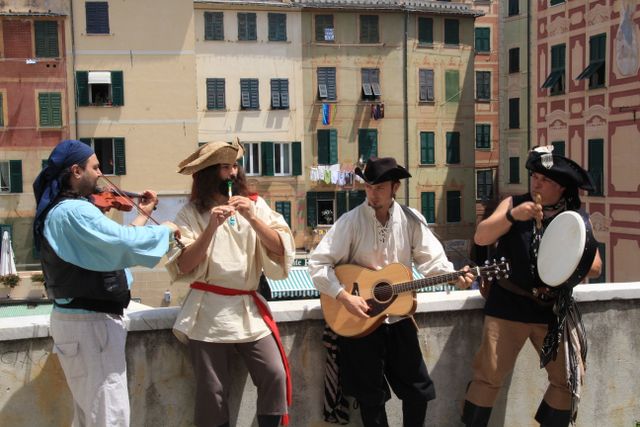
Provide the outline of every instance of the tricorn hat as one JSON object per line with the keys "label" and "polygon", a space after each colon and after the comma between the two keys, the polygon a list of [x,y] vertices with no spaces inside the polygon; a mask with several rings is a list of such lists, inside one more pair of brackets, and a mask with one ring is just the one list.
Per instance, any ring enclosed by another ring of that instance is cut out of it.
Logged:
{"label": "tricorn hat", "polygon": [[580,188],[589,191],[594,191],[595,187],[594,183],[588,172],[575,162],[570,159],[560,155],[552,153],[553,149],[552,145],[535,147],[530,153],[526,163],[526,168],[533,172],[539,173],[551,179],[563,187],[570,189],[575,189]]}
{"label": "tricorn hat", "polygon": [[393,181],[411,177],[408,171],[403,167],[397,164],[396,159],[389,157],[383,158],[375,158],[369,159],[363,168],[356,167],[354,172],[367,183],[373,185],[388,181]]}
{"label": "tricorn hat", "polygon": [[205,168],[218,164],[233,164],[244,155],[244,150],[237,136],[232,143],[221,141],[210,142],[201,146],[192,154],[178,164],[178,173],[189,175],[193,174]]}

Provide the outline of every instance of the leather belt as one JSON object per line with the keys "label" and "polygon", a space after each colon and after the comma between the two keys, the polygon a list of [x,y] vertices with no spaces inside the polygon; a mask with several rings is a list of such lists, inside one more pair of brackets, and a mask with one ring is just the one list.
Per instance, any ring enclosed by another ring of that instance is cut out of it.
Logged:
{"label": "leather belt", "polygon": [[507,279],[501,279],[497,281],[498,285],[504,289],[512,293],[529,298],[538,304],[544,306],[552,306],[555,302],[556,298],[556,294],[553,289],[546,287],[535,287],[528,291],[514,284]]}

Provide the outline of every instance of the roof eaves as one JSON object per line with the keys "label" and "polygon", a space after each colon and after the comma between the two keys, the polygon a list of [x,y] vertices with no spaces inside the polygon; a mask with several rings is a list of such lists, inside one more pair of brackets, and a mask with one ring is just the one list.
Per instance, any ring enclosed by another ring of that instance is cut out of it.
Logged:
{"label": "roof eaves", "polygon": [[52,17],[67,16],[67,13],[49,12],[51,11],[45,12],[35,12],[31,11],[21,12],[9,10],[10,11],[0,11],[0,16],[5,16],[28,17]]}

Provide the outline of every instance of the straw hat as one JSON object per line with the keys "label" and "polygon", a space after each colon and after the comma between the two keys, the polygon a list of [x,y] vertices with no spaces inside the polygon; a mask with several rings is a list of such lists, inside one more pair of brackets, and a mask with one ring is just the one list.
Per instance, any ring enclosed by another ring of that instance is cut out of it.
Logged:
{"label": "straw hat", "polygon": [[244,150],[237,136],[232,143],[221,141],[210,142],[200,147],[192,154],[178,164],[178,173],[189,175],[193,174],[205,168],[218,164],[233,164],[244,155]]}

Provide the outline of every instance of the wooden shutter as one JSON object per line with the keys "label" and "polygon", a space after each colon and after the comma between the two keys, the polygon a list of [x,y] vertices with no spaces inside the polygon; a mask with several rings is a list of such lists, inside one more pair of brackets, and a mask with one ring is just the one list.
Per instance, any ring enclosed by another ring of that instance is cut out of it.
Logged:
{"label": "wooden shutter", "polygon": [[257,40],[257,31],[256,14],[254,13],[248,13],[248,40]]}
{"label": "wooden shutter", "polygon": [[289,102],[288,79],[280,79],[280,100],[281,108],[286,109],[290,108],[289,107]]}
{"label": "wooden shutter", "polygon": [[456,19],[445,19],[445,44],[454,45],[459,45],[459,21]]}
{"label": "wooden shutter", "polygon": [[601,196],[605,193],[603,192],[604,176],[604,139],[590,139],[588,142],[588,171],[595,185],[595,191],[588,192],[590,195]]}
{"label": "wooden shutter", "polygon": [[221,78],[206,78],[207,100],[207,110],[214,110],[225,109],[226,102],[225,101],[225,79]]}
{"label": "wooden shutter", "polygon": [[125,143],[125,138],[114,138],[114,171],[115,175],[126,175],[126,166]]}
{"label": "wooden shutter", "polygon": [[89,106],[89,95],[88,72],[86,71],[76,71],[76,97],[78,106]]}
{"label": "wooden shutter", "polygon": [[552,144],[554,148],[553,154],[557,154],[563,156],[565,156],[565,142],[563,141],[553,141]]}
{"label": "wooden shutter", "polygon": [[428,223],[435,223],[435,192],[421,192],[421,212],[425,218]]}
{"label": "wooden shutter", "polygon": [[426,43],[430,44],[433,43],[433,18],[419,17],[418,20],[418,39],[419,43]]}
{"label": "wooden shutter", "polygon": [[109,34],[110,31],[109,26],[108,3],[104,0],[99,2],[85,2],[86,22],[86,30],[87,34]]}
{"label": "wooden shutter", "polygon": [[10,193],[23,193],[22,170],[22,160],[9,160],[10,187]]}
{"label": "wooden shutter", "polygon": [[509,49],[509,73],[514,73],[519,71],[519,48],[511,48],[513,49]]}
{"label": "wooden shutter", "polygon": [[336,207],[337,213],[336,218],[338,218],[343,214],[347,212],[347,192],[345,191],[338,191],[335,196],[336,200]]}
{"label": "wooden shutter", "polygon": [[460,97],[459,74],[458,70],[447,70],[445,73],[445,92],[446,102],[458,102]]}
{"label": "wooden shutter", "polygon": [[268,13],[268,37],[269,41],[286,41],[286,14],[278,13]]}
{"label": "wooden shutter", "polygon": [[461,218],[460,214],[461,212],[461,195],[460,191],[447,191],[447,222],[460,222]]}
{"label": "wooden shutter", "polygon": [[35,57],[59,57],[58,38],[58,25],[57,21],[49,20],[51,21],[34,21],[35,43]]}
{"label": "wooden shutter", "polygon": [[51,113],[50,120],[51,126],[56,127],[62,127],[62,101],[60,93],[50,93],[49,95],[50,115]]}
{"label": "wooden shutter", "polygon": [[291,229],[291,202],[287,201],[276,201],[275,205],[276,209],[276,212],[280,213],[283,217]]}
{"label": "wooden shutter", "polygon": [[421,164],[435,164],[435,155],[434,132],[421,132],[420,135],[421,162]]}
{"label": "wooden shutter", "polygon": [[297,141],[293,141],[291,145],[292,149],[292,176],[298,176],[302,175],[302,167],[301,142]]}
{"label": "wooden shutter", "polygon": [[377,148],[378,142],[377,129],[359,129],[358,134],[358,143],[359,149],[358,156],[365,161],[373,157],[377,157]]}
{"label": "wooden shutter", "polygon": [[274,176],[274,157],[273,142],[261,142],[262,162],[262,176]]}
{"label": "wooden shutter", "polygon": [[317,226],[317,192],[307,192],[306,198],[307,218],[307,226],[314,228]]}
{"label": "wooden shutter", "polygon": [[329,164],[338,164],[338,150],[337,129],[329,129]]}
{"label": "wooden shutter", "polygon": [[479,28],[475,28],[475,48],[476,52],[490,52],[490,28],[483,27]]}
{"label": "wooden shutter", "polygon": [[510,98],[509,101],[509,129],[516,129],[520,127],[519,116],[519,98]]}
{"label": "wooden shutter", "polygon": [[210,110],[215,109],[215,97],[216,93],[215,88],[215,80],[211,78],[207,78],[206,81],[206,91],[207,109]]}
{"label": "wooden shutter", "polygon": [[79,138],[80,141],[90,146],[92,146],[92,139],[90,138]]}
{"label": "wooden shutter", "polygon": [[272,108],[277,109],[279,109],[281,106],[280,83],[280,79],[271,79],[271,104]]}
{"label": "wooden shutter", "polygon": [[317,144],[318,160],[318,164],[325,165],[330,163],[330,130],[317,130]]}
{"label": "wooden shutter", "polygon": [[205,40],[224,40],[223,12],[205,12],[204,16],[205,18]]}
{"label": "wooden shutter", "polygon": [[336,100],[336,68],[325,68],[326,72],[327,97],[328,100]]}
{"label": "wooden shutter", "polygon": [[460,157],[459,136],[460,136],[459,132],[446,132],[447,156],[447,164],[456,164],[460,163]]}
{"label": "wooden shutter", "polygon": [[250,89],[250,100],[251,108],[258,109],[259,107],[259,83],[258,79],[249,79]]}
{"label": "wooden shutter", "polygon": [[0,93],[0,127],[3,127],[4,125],[4,114],[3,99],[3,95],[4,94]]}
{"label": "wooden shutter", "polygon": [[112,105],[117,106],[124,106],[124,99],[123,76],[123,71],[111,71],[111,78],[112,92],[113,98]]}
{"label": "wooden shutter", "polygon": [[519,161],[520,161],[519,157],[510,157],[509,160],[509,183],[519,183],[520,181],[520,166]]}
{"label": "wooden shutter", "polygon": [[365,191],[359,190],[357,191],[349,191],[348,194],[349,210],[353,209],[364,202],[366,198],[366,194]]}

